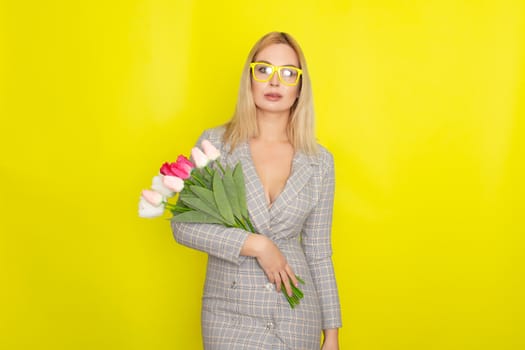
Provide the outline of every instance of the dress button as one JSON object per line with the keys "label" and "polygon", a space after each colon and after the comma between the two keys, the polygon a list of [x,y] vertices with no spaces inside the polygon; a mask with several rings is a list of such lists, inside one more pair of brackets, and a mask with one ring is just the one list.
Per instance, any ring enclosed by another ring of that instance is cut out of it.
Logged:
{"label": "dress button", "polygon": [[270,291],[273,290],[275,289],[273,288],[275,288],[273,283],[272,283],[269,282],[265,284],[265,289]]}
{"label": "dress button", "polygon": [[272,322],[268,322],[266,325],[266,329],[270,330],[274,328],[274,323]]}
{"label": "dress button", "polygon": [[235,289],[237,285],[236,286],[236,281],[233,281],[231,284],[231,288],[234,289]]}

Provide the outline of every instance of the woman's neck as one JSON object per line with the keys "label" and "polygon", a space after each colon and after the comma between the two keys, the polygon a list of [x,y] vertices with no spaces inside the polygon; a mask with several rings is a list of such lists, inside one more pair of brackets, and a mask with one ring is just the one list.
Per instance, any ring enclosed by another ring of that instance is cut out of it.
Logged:
{"label": "woman's neck", "polygon": [[257,113],[257,122],[259,134],[257,138],[262,141],[271,142],[289,142],[287,130],[288,124],[289,114],[279,114]]}

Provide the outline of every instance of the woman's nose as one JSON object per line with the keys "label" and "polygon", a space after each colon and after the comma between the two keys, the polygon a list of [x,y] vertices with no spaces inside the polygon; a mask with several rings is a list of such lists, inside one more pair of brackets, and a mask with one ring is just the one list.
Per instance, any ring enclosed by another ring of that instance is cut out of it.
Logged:
{"label": "woman's nose", "polygon": [[279,86],[280,83],[278,73],[279,75],[278,71],[275,71],[270,80],[270,82],[269,80],[271,86]]}

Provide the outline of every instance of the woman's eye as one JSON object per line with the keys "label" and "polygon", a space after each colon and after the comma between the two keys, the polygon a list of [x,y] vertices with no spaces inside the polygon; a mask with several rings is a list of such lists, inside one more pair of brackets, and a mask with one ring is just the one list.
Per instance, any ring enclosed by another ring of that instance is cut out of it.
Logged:
{"label": "woman's eye", "polygon": [[281,70],[281,75],[284,77],[292,77],[297,75],[297,72],[295,70],[291,69],[286,69],[286,68]]}
{"label": "woman's eye", "polygon": [[259,72],[263,73],[264,74],[268,74],[268,75],[272,73],[272,67],[264,66],[263,66],[259,68]]}

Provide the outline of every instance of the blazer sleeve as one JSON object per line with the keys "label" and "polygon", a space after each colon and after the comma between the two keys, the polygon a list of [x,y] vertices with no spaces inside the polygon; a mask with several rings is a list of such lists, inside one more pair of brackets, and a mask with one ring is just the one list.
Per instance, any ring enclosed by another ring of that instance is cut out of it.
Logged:
{"label": "blazer sleeve", "polygon": [[313,209],[306,221],[303,229],[301,241],[320,301],[322,316],[322,325],[323,329],[341,328],[342,324],[339,298],[332,260],[331,232],[334,196],[335,181],[333,156],[327,151],[323,150],[319,170],[316,176],[320,176],[319,185],[319,199],[317,204]]}
{"label": "blazer sleeve", "polygon": [[[236,228],[230,228],[217,224],[183,223],[172,222],[171,226],[174,237],[178,243],[194,249],[198,250],[239,265],[242,260],[240,254],[241,249],[250,233],[244,230]],[[220,138],[218,133],[211,130],[206,130],[200,136],[196,144],[200,146],[201,141],[208,138],[214,145],[218,146],[220,142]]]}
{"label": "blazer sleeve", "polygon": [[229,228],[216,224],[182,223],[172,222],[171,226],[175,240],[180,244],[198,250],[239,265],[241,261],[240,251],[250,233],[244,230],[235,228]]}

